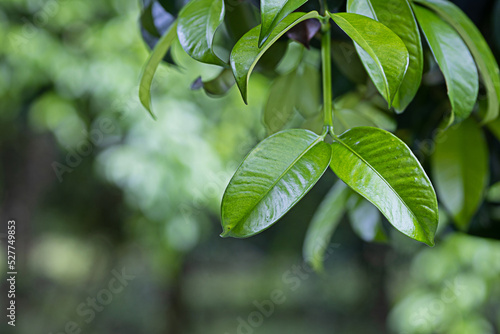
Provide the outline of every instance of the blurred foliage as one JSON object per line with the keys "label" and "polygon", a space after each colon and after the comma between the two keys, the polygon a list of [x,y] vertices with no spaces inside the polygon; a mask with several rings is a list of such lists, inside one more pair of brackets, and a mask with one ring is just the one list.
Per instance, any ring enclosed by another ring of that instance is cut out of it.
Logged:
{"label": "blurred foliage", "polygon": [[[218,76],[217,69],[191,61],[177,44],[172,53],[177,67],[162,66],[157,74],[153,94],[159,121],[151,121],[137,99],[139,71],[149,52],[138,28],[140,5],[134,0],[87,2],[79,0],[2,0],[0,7],[0,150],[1,219],[14,218],[18,221],[18,322],[15,330],[20,333],[62,333],[68,321],[74,321],[87,333],[237,333],[240,319],[248,323],[248,317],[278,288],[286,298],[254,333],[388,333],[496,333],[500,327],[500,264],[498,243],[454,233],[443,218],[442,238],[432,250],[412,242],[393,231],[386,246],[361,242],[345,218],[334,237],[324,276],[313,275],[304,269],[300,251],[304,233],[318,203],[335,180],[329,172],[312,192],[270,232],[248,240],[220,240],[219,202],[229,178],[250,148],[267,134],[261,118],[272,82],[264,76],[253,76],[250,106],[244,106],[234,86],[224,98],[211,99],[202,91],[188,90],[201,72],[204,82]],[[121,268],[136,278],[88,323],[78,312],[79,305],[98,295]],[[343,95],[353,84],[340,74],[335,78],[336,96]],[[404,136],[406,124],[422,125],[421,119],[430,115],[424,111],[416,120],[402,115],[399,132]],[[490,204],[483,208],[500,219],[497,197],[493,193]],[[433,91],[426,87],[415,108],[428,109],[426,99]],[[449,284],[458,284],[461,289],[454,300],[447,303]],[[279,73],[288,73],[297,58],[278,66]],[[348,101],[340,99],[345,115],[350,116]],[[12,329],[2,322],[0,331],[7,334]],[[305,121],[297,109],[296,124]],[[484,222],[479,213],[476,223],[479,228]],[[53,169],[56,162],[69,169]],[[4,261],[0,261],[0,271],[6,272]],[[0,256],[5,259],[5,247],[1,247]],[[2,291],[6,291],[5,279],[2,275]],[[308,66],[317,66],[313,58]]]}

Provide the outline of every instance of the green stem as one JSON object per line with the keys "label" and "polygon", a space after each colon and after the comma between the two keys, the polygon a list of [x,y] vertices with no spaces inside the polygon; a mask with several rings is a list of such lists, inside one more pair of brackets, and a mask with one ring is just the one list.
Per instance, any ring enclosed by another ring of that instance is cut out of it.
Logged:
{"label": "green stem", "polygon": [[329,18],[325,18],[322,24],[322,31],[323,31],[321,52],[322,54],[322,67],[323,89],[323,93],[324,101],[323,105],[324,111],[324,125],[329,132],[333,132],[333,120],[332,97],[332,86],[331,63],[331,35]]}

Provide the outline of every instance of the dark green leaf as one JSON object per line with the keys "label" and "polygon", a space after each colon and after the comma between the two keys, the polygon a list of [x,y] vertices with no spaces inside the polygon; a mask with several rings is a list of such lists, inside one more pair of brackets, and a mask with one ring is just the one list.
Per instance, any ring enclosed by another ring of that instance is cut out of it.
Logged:
{"label": "dark green leaf", "polygon": [[497,183],[491,186],[488,192],[488,196],[487,197],[488,201],[500,203],[500,182],[497,182]]}
{"label": "dark green leaf", "polygon": [[151,86],[154,75],[162,59],[167,52],[177,36],[177,23],[175,22],[163,36],[156,45],[151,54],[143,70],[139,88],[139,97],[141,102],[155,120],[156,118],[152,110],[151,101]]}
{"label": "dark green leaf", "polygon": [[357,194],[353,193],[349,199],[348,204],[348,215],[353,231],[363,240],[367,242],[386,242],[388,239],[382,227],[381,216],[377,208],[372,204]]}
{"label": "dark green leaf", "polygon": [[461,229],[466,230],[472,217],[477,210],[484,196],[488,177],[488,154],[487,145],[481,129],[471,118],[457,125],[452,126],[436,139],[436,148],[432,158],[432,167],[433,177],[440,200],[451,214],[457,226]]}
{"label": "dark green leaf", "polygon": [[[365,16],[351,13],[330,14],[330,15],[337,25],[359,45],[358,51],[364,61],[364,65],[378,90],[387,101],[390,107],[394,99],[403,79],[407,69],[409,61],[409,54],[404,43],[397,35],[384,25],[376,21]],[[372,60],[367,62],[367,58]]]}
{"label": "dark green leaf", "polygon": [[231,70],[225,69],[220,72],[218,76],[210,80],[206,81],[202,81],[201,77],[196,80],[192,85],[192,89],[198,89],[203,88],[206,93],[210,96],[215,97],[219,97],[224,95],[228,92],[230,88],[234,86],[235,82],[234,77]]}
{"label": "dark green leaf", "polygon": [[296,204],[312,187],[324,173],[331,159],[331,148],[321,137],[309,131],[296,129],[280,132],[268,138],[255,147],[242,163],[231,180],[223,196],[221,213],[222,219],[223,237],[229,236],[239,238],[250,237],[268,228],[278,220]]}
{"label": "dark green leaf", "polygon": [[495,121],[488,123],[488,128],[499,141],[500,141],[500,119],[496,119]]}
{"label": "dark green leaf", "polygon": [[244,101],[247,103],[247,89],[249,78],[254,67],[262,56],[279,38],[295,25],[305,20],[313,18],[320,18],[319,14],[316,11],[308,13],[292,13],[280,22],[272,32],[268,39],[260,49],[258,46],[258,41],[260,30],[260,26],[255,27],[243,36],[236,44],[231,53],[230,60],[231,66],[237,83],[242,95]]}
{"label": "dark green leaf", "polygon": [[[393,102],[393,106],[396,111],[401,112],[406,108],[413,99],[420,85],[423,69],[423,53],[419,30],[410,4],[407,0],[348,0],[348,11],[367,16],[380,22],[385,25],[400,37],[409,52],[409,64],[408,69]],[[372,60],[366,52],[360,52],[363,62]],[[370,75],[377,75],[377,72]]]}
{"label": "dark green leaf", "polygon": [[223,66],[226,64],[220,58],[213,52],[213,40],[216,31],[224,19],[224,4],[223,0],[192,0],[181,10],[178,20],[178,34],[180,43],[184,50],[193,58],[201,62]]}
{"label": "dark green leaf", "polygon": [[350,80],[355,83],[362,84],[366,84],[367,74],[352,42],[340,41],[332,40],[332,58],[340,72]]}
{"label": "dark green leaf", "polygon": [[321,203],[318,209],[314,215],[307,231],[303,247],[303,258],[318,272],[323,271],[323,263],[324,255],[333,234],[344,214],[347,200],[351,191],[340,179],[329,192]]}
{"label": "dark green leaf", "polygon": [[259,47],[261,47],[268,38],[272,32],[276,27],[284,18],[304,4],[308,0],[261,0],[261,26],[259,38]]}
{"label": "dark green leaf", "polygon": [[[493,54],[483,36],[471,20],[455,5],[451,1],[435,0],[414,0],[428,7],[437,13],[452,26],[456,29],[467,45],[471,52],[475,60],[483,81],[485,85],[488,99],[488,108],[483,122],[490,122],[498,116],[500,105],[500,73],[498,65]],[[497,17],[496,23],[500,22]]]}
{"label": "dark green leaf", "polygon": [[448,94],[452,108],[452,114],[451,123],[454,121],[460,122],[468,117],[472,111],[476,101],[478,93],[478,75],[476,66],[469,50],[458,33],[448,24],[431,11],[425,8],[418,6],[414,6],[414,10],[420,26],[423,32],[435,58],[445,78],[448,90]]}
{"label": "dark green leaf", "polygon": [[376,128],[360,127],[349,130],[338,137],[333,143],[333,158],[330,166],[337,176],[358,193],[375,205],[396,229],[414,239],[432,246],[438,222],[438,207],[435,193],[431,183],[418,161],[410,150],[400,139],[388,132]]}

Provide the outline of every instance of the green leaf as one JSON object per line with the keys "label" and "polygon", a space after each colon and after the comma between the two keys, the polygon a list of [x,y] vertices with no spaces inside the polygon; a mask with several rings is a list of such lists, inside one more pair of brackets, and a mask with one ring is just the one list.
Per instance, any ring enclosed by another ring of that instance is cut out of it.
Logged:
{"label": "green leaf", "polygon": [[432,9],[453,27],[454,27],[466,43],[474,58],[485,86],[488,100],[488,108],[483,122],[489,122],[498,117],[500,106],[500,70],[493,54],[486,41],[472,21],[455,5],[451,1],[435,0],[414,0]]}
{"label": "green leaf", "polygon": [[400,139],[388,132],[376,128],[364,127],[359,127],[347,131],[334,140],[333,145],[333,158],[330,165],[336,175],[354,190],[376,206],[395,228],[409,237],[432,246],[438,222],[438,207],[435,193],[431,183],[418,161],[410,150]]}
{"label": "green leaf", "polygon": [[321,79],[320,72],[316,67],[306,64],[297,68],[297,80],[299,84],[299,94],[296,95],[296,110],[305,118],[313,117],[318,113],[321,107]]}
{"label": "green leaf", "polygon": [[280,131],[290,122],[294,115],[297,99],[300,94],[300,87],[299,82],[297,79],[297,71],[295,70],[285,75],[278,77],[271,86],[269,92],[269,96],[264,108],[263,122],[270,134]]}
{"label": "green leaf", "polygon": [[236,44],[231,53],[230,62],[235,78],[245,103],[247,103],[247,89],[249,78],[253,69],[259,60],[268,49],[283,35],[294,26],[303,21],[314,18],[320,18],[319,14],[315,11],[308,13],[292,13],[280,22],[272,32],[267,40],[262,47],[258,48],[258,41],[260,30],[260,25],[252,29],[243,36]]}
{"label": "green leaf", "polygon": [[381,218],[379,211],[375,206],[357,194],[353,193],[349,199],[348,204],[348,215],[353,231],[363,240],[367,242],[378,242],[383,243],[387,241],[388,239],[382,227]]}
{"label": "green leaf", "polygon": [[500,202],[500,182],[498,182],[496,183],[490,187],[487,197],[488,201],[493,202]]}
{"label": "green leaf", "polygon": [[200,76],[192,85],[192,89],[196,89],[203,88],[207,95],[214,97],[219,97],[224,95],[234,86],[235,82],[234,77],[230,69],[223,69],[218,76],[210,80],[206,81],[202,81]]}
{"label": "green leaf", "polygon": [[[359,46],[358,51],[364,61],[364,65],[372,80],[379,91],[387,101],[390,107],[402,82],[409,63],[409,54],[404,43],[397,35],[384,25],[376,21],[365,16],[351,13],[344,13],[336,14],[328,13],[338,26]],[[366,59],[372,59],[368,63]]]}
{"label": "green leaf", "polygon": [[177,22],[175,22],[161,38],[156,45],[151,54],[143,70],[139,88],[139,97],[141,102],[155,120],[156,117],[152,110],[151,101],[151,85],[156,71],[160,63],[177,36]]}
{"label": "green leaf", "polygon": [[303,247],[303,258],[318,272],[323,271],[323,261],[325,253],[331,238],[335,230],[343,217],[347,200],[351,191],[340,179],[332,188],[323,200],[314,215],[307,231]]}
{"label": "green leaf", "polygon": [[334,101],[334,126],[337,132],[341,133],[354,127],[367,126],[377,127],[389,131],[394,131],[396,128],[396,124],[395,120],[372,104],[362,100],[362,96],[358,93],[348,93]]}
{"label": "green leaf", "polygon": [[496,120],[489,123],[488,124],[488,128],[493,134],[497,139],[499,142],[500,140],[500,119],[496,119]]}
{"label": "green leaf", "polygon": [[433,177],[440,200],[451,214],[457,226],[462,230],[466,230],[471,219],[481,203],[485,194],[488,177],[488,151],[486,142],[481,129],[471,118],[459,124],[451,127],[436,139],[436,147],[432,159],[432,165]]}
{"label": "green leaf", "polygon": [[259,47],[262,47],[263,43],[267,40],[271,33],[276,27],[285,17],[304,4],[308,0],[261,0],[261,26],[259,38]]}
{"label": "green leaf", "polygon": [[425,8],[418,6],[414,6],[414,10],[420,26],[423,32],[435,58],[445,78],[448,90],[448,94],[452,109],[452,115],[451,122],[455,121],[459,122],[467,118],[473,110],[478,94],[478,75],[476,66],[474,60],[467,47],[458,33],[448,24],[431,11]]}
{"label": "green leaf", "polygon": [[[403,112],[415,96],[421,83],[423,68],[423,52],[419,30],[410,4],[407,0],[348,0],[348,11],[366,16],[376,20],[383,24],[393,31],[404,43],[409,53],[409,65],[400,87],[395,96],[393,103],[394,109],[399,113]],[[369,63],[371,59],[366,52],[361,52],[360,55],[363,61]],[[377,75],[375,72],[369,76]]]}
{"label": "green leaf", "polygon": [[224,4],[223,0],[192,0],[183,8],[179,14],[178,23],[178,34],[180,43],[184,50],[194,59],[204,63],[213,64],[223,66],[227,65],[213,52],[213,42],[214,36],[218,28],[224,20]]}
{"label": "green leaf", "polygon": [[281,132],[269,137],[256,146],[239,167],[229,184],[223,196],[221,213],[222,217],[223,237],[229,236],[239,238],[250,237],[268,228],[278,220],[296,204],[312,187],[324,173],[331,159],[331,147],[324,142],[323,138],[309,131],[296,129]]}

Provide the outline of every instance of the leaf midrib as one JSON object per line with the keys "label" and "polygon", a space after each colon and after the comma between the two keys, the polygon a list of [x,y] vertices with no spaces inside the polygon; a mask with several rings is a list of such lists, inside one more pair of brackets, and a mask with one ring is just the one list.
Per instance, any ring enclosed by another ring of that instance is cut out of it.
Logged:
{"label": "leaf midrib", "polygon": [[409,207],[407,204],[401,197],[398,193],[379,172],[353,149],[352,148],[337,137],[336,141],[340,143],[344,146],[349,150],[372,170],[376,175],[380,177],[389,188],[405,206],[411,214],[415,221],[417,222],[421,229],[424,233],[423,234],[427,237],[425,230],[418,219],[414,212]]}
{"label": "leaf midrib", "polygon": [[239,225],[247,219],[254,210],[278,183],[295,165],[302,157],[310,151],[312,147],[313,147],[323,139],[319,137],[311,143],[302,154],[299,155],[287,168],[277,179],[268,189],[255,203],[247,213],[233,226],[237,226]]}

